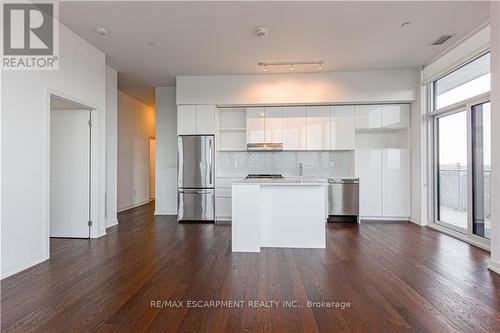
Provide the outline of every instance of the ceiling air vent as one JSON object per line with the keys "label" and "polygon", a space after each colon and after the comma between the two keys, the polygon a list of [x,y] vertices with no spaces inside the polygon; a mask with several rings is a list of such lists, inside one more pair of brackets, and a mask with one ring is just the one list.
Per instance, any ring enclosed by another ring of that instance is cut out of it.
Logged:
{"label": "ceiling air vent", "polygon": [[451,34],[446,34],[441,36],[433,42],[432,41],[431,45],[441,45],[448,41],[450,39],[455,35]]}

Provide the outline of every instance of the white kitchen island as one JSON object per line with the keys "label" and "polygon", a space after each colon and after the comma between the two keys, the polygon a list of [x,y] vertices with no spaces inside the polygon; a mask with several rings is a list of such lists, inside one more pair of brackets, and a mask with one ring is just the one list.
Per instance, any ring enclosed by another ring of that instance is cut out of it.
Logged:
{"label": "white kitchen island", "polygon": [[232,252],[260,252],[260,247],[303,248],[326,248],[326,225],[328,214],[328,183],[326,179],[286,178],[269,180],[253,179],[237,181],[232,184]]}

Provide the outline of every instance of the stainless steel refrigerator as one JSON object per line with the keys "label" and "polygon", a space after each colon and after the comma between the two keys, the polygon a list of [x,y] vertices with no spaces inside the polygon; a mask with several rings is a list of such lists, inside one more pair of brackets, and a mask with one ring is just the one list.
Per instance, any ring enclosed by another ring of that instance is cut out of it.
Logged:
{"label": "stainless steel refrigerator", "polygon": [[215,177],[214,160],[215,162],[215,139],[213,135],[182,135],[178,137],[178,221],[215,221],[215,191],[214,187]]}

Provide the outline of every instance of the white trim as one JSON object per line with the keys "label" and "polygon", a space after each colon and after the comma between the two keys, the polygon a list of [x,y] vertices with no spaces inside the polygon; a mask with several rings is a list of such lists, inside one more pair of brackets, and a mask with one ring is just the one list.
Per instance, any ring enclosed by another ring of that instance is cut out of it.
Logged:
{"label": "white trim", "polygon": [[175,209],[157,209],[154,211],[154,215],[177,215],[177,210]]}
{"label": "white trim", "polygon": [[379,217],[365,216],[361,216],[360,219],[360,221],[365,223],[368,222],[368,223],[373,222],[378,222],[391,221],[406,222],[410,221],[410,218],[408,216],[400,217]]}
{"label": "white trim", "polygon": [[117,218],[113,218],[115,219],[106,220],[105,225],[106,229],[110,227],[114,226],[118,224],[118,220]]}
{"label": "white trim", "polygon": [[489,264],[487,265],[488,269],[500,275],[500,262],[498,262],[490,258]]}
{"label": "white trim", "polygon": [[146,199],[146,200],[133,204],[120,208],[117,209],[117,211],[118,213],[126,211],[140,206],[148,204],[150,201],[150,199]]}
{"label": "white trim", "polygon": [[12,275],[27,269],[31,267],[49,259],[49,254],[48,252],[44,252],[28,259],[22,261],[6,267],[2,270],[1,275],[1,279],[7,278],[8,277]]}
{"label": "white trim", "polygon": [[414,217],[410,217],[409,220],[409,222],[413,223],[419,226],[423,226],[420,219],[418,219]]}
{"label": "white trim", "polygon": [[486,238],[484,243],[482,242],[477,238],[471,237],[470,235],[455,231],[451,229],[442,226],[435,223],[429,223],[427,226],[430,228],[443,233],[447,235],[457,239],[465,242],[469,244],[480,248],[487,251],[490,251],[490,245],[486,243]]}

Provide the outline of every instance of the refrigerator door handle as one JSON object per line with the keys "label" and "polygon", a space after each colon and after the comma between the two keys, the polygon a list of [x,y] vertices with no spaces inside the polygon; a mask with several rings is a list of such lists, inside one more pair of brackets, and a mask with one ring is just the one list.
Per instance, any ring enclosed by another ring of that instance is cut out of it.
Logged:
{"label": "refrigerator door handle", "polygon": [[213,163],[212,159],[213,154],[212,139],[209,139],[209,152],[210,156],[209,165],[209,184],[212,185],[213,185]]}

